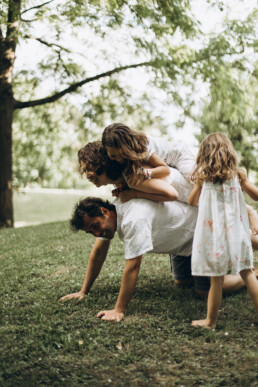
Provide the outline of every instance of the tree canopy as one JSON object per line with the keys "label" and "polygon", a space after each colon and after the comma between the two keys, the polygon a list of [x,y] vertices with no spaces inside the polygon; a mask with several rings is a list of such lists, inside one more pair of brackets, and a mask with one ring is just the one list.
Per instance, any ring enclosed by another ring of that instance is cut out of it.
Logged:
{"label": "tree canopy", "polygon": [[[195,113],[200,101],[198,97],[198,85],[203,84],[214,93],[216,88],[215,83],[223,83],[223,76],[237,71],[240,79],[253,73],[257,31],[257,10],[251,9],[246,19],[234,20],[226,17],[222,31],[207,34],[203,34],[198,18],[192,11],[194,1],[182,0],[127,1],[111,0],[67,1],[55,0],[44,1],[32,0],[4,0],[1,5],[0,22],[0,95],[2,102],[0,120],[0,167],[3,172],[0,183],[0,225],[13,225],[11,190],[12,174],[12,124],[15,111],[14,142],[15,182],[26,183],[29,173],[23,174],[17,163],[24,150],[25,160],[33,159],[31,152],[39,148],[45,149],[45,159],[59,165],[62,158],[64,165],[59,168],[65,170],[66,158],[61,156],[57,162],[55,152],[49,150],[52,142],[59,143],[63,150],[68,149],[66,144],[56,140],[73,128],[73,133],[79,132],[71,148],[82,139],[86,141],[92,137],[99,127],[114,121],[128,119],[135,129],[146,129],[157,124],[165,133],[166,127],[155,103],[159,93],[163,93],[163,107],[179,106],[183,116],[174,124],[180,127],[187,116],[198,122],[200,115]],[[129,82],[137,71],[140,80],[146,79],[146,90],[142,93]],[[49,174],[47,162],[44,167],[37,162],[40,158],[34,156],[34,161],[28,162],[27,167],[45,171],[45,177]],[[223,12],[229,2],[208,0],[202,2]],[[32,144],[38,131],[38,148]],[[234,83],[239,86],[237,79]],[[223,98],[222,91],[219,98]]]}

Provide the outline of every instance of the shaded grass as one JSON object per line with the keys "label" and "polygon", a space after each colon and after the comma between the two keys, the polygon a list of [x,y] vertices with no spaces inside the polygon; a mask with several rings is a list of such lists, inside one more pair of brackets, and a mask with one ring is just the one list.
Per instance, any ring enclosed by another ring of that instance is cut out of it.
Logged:
{"label": "shaded grass", "polygon": [[257,386],[257,320],[255,311],[245,290],[224,298],[220,313],[218,328],[215,332],[191,328],[190,323],[192,319],[204,317],[206,312],[206,301],[197,297],[192,289],[181,289],[174,286],[170,271],[168,255],[148,255],[144,257],[136,290],[123,322],[116,324],[95,319],[98,311],[114,306],[119,289],[124,264],[122,244],[116,237],[100,275],[88,297],[80,302],[59,302],[60,296],[80,290],[89,254],[95,239],[82,233],[71,234],[67,221],[20,229],[3,229],[0,234],[1,267],[0,272],[1,291],[0,334],[1,339],[0,354],[0,386],[34,386],[38,385],[61,386],[106,386],[110,385],[121,386],[173,386],[177,385],[192,386]]}

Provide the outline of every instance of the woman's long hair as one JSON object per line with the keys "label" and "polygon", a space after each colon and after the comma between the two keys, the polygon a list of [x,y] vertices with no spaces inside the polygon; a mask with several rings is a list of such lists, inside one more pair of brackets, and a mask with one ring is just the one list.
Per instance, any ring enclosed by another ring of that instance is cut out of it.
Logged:
{"label": "woman's long hair", "polygon": [[196,161],[196,165],[192,175],[192,179],[194,182],[198,181],[202,182],[206,181],[210,181],[214,183],[223,183],[237,176],[241,183],[244,173],[238,166],[237,156],[232,144],[228,137],[223,133],[213,133],[207,136],[202,142],[200,146]]}
{"label": "woman's long hair", "polygon": [[103,132],[102,139],[102,143],[104,147],[113,147],[119,149],[121,157],[123,157],[126,161],[126,166],[124,172],[129,184],[133,185],[137,185],[142,181],[143,177],[139,172],[142,165],[145,160],[149,158],[148,147],[148,139],[146,135],[142,133],[135,131],[131,129],[127,126],[123,124],[119,123],[113,123],[105,128]]}

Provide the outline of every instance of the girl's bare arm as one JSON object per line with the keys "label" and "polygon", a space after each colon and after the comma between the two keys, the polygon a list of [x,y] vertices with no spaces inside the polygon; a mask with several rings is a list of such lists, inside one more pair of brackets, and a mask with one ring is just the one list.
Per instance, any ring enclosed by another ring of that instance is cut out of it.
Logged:
{"label": "girl's bare arm", "polygon": [[188,199],[188,203],[193,206],[198,204],[199,199],[202,187],[200,183],[199,182],[195,184],[193,189]]}
{"label": "girl's bare arm", "polygon": [[246,178],[245,180],[242,180],[241,185],[242,189],[250,196],[250,198],[256,201],[258,200],[258,188],[253,184]]}

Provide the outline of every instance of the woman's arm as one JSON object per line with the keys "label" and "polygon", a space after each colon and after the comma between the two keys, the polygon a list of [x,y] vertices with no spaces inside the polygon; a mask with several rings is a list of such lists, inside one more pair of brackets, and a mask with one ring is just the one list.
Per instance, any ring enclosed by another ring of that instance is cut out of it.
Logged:
{"label": "woman's arm", "polygon": [[198,204],[199,199],[202,187],[200,183],[199,182],[195,184],[193,189],[188,199],[188,203],[193,206]]}
{"label": "woman's arm", "polygon": [[149,172],[151,178],[163,178],[167,177],[170,173],[170,170],[166,163],[158,156],[154,153],[149,157],[148,164],[150,165],[151,169],[144,169]]}
{"label": "woman's arm", "polygon": [[118,194],[122,202],[125,202],[134,198],[142,198],[157,201],[173,201],[178,198],[178,194],[176,189],[169,184],[164,181],[160,179],[147,179],[143,181],[143,182],[136,186],[132,186],[130,190],[125,190]]}

